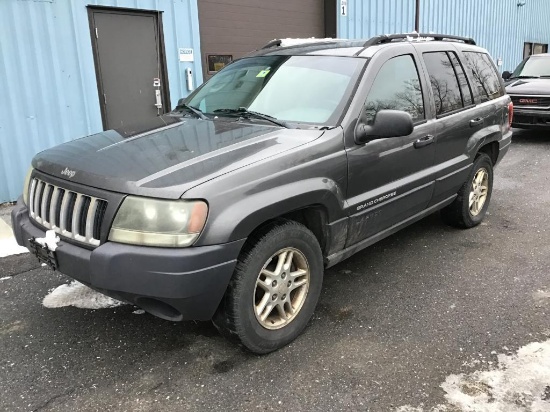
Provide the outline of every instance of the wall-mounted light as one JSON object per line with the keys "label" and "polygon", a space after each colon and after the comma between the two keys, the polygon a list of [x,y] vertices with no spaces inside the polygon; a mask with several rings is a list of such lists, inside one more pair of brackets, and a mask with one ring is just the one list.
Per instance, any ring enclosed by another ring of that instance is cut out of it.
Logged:
{"label": "wall-mounted light", "polygon": [[517,6],[518,7],[522,7],[526,5],[526,1],[520,1],[522,0],[518,1]]}

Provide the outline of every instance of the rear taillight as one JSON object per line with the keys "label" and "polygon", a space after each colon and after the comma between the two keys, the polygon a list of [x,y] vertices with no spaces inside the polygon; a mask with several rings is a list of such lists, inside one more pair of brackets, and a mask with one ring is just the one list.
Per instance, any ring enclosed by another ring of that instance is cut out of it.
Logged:
{"label": "rear taillight", "polygon": [[514,107],[512,102],[511,101],[508,105],[508,124],[511,129],[513,119]]}

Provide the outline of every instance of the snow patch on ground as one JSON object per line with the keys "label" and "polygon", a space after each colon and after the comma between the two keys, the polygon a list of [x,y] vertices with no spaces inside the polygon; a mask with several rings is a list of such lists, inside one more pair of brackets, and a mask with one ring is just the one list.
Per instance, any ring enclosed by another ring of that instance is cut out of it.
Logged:
{"label": "snow patch on ground", "polygon": [[27,253],[29,252],[27,248],[18,245],[14,237],[0,239],[0,257],[5,257],[18,254]]}
{"label": "snow patch on ground", "polygon": [[13,234],[11,227],[0,217],[0,258],[23,253],[28,253],[28,250],[24,247],[18,245],[16,240]]}
{"label": "snow patch on ground", "polygon": [[490,370],[484,371],[478,371],[468,374],[457,374],[449,375],[441,386],[446,393],[445,397],[447,401],[447,405],[438,405],[430,409],[424,409],[422,405],[418,407],[408,405],[397,408],[395,412],[435,412],[452,411],[485,412],[550,412],[550,341],[531,343],[519,349],[517,354],[508,355],[498,354],[498,366]]}
{"label": "snow patch on ground", "polygon": [[85,309],[92,309],[113,308],[127,304],[97,292],[83,284],[77,281],[72,281],[71,283],[62,285],[52,290],[43,300],[43,305],[48,308],[57,308],[69,306]]}

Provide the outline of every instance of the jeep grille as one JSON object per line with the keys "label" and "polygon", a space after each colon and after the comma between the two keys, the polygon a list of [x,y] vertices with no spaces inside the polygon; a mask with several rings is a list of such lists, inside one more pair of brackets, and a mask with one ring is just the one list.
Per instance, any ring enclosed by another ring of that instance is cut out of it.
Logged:
{"label": "jeep grille", "polygon": [[61,188],[38,179],[34,178],[30,186],[29,203],[30,217],[45,228],[50,229],[65,237],[97,247],[100,243],[100,231],[108,201]]}

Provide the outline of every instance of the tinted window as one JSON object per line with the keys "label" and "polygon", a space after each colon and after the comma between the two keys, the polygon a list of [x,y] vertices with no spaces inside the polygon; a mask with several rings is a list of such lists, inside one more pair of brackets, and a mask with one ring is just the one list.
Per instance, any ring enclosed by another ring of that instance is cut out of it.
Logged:
{"label": "tinted window", "polygon": [[427,68],[434,97],[436,108],[436,114],[440,115],[462,108],[463,106],[462,98],[457,77],[455,71],[447,53],[443,52],[435,52],[433,53],[424,53],[423,55]]}
{"label": "tinted window", "polygon": [[478,90],[481,102],[488,101],[499,97],[503,95],[503,91],[501,85],[498,74],[488,55],[483,53],[473,52],[464,52],[466,59],[467,66],[471,79]]}
{"label": "tinted window", "polygon": [[474,102],[469,83],[463,68],[454,52],[449,52],[448,55],[449,55],[458,79],[464,105],[467,106],[473,104]]}
{"label": "tinted window", "polygon": [[411,55],[403,55],[391,59],[385,63],[377,74],[366,101],[366,114],[371,122],[377,112],[385,109],[400,110],[408,112],[414,120],[424,119],[424,106],[421,87],[417,68]]}

